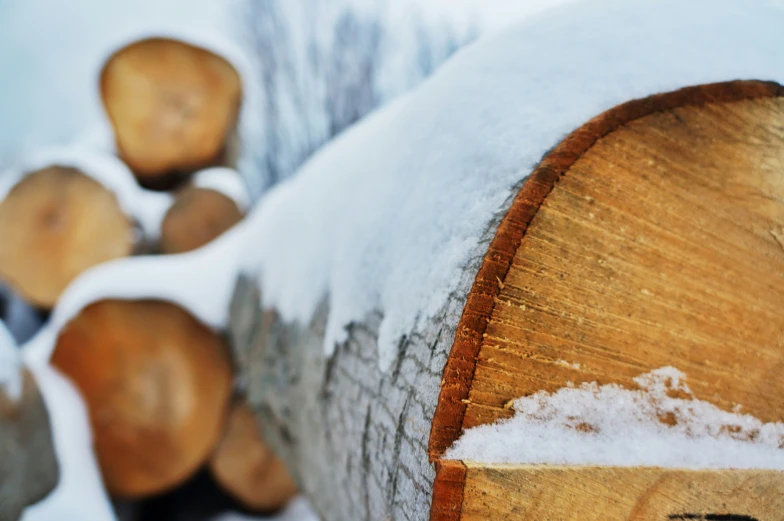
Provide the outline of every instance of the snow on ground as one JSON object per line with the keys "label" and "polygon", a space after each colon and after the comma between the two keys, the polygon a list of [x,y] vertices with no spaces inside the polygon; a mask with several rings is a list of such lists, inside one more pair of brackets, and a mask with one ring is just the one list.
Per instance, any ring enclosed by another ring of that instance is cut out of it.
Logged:
{"label": "snow on ground", "polygon": [[540,392],[513,402],[514,418],[468,429],[446,453],[445,458],[491,463],[669,467],[702,469],[709,468],[775,469],[784,471],[784,423],[763,423],[753,416],[723,411],[711,404],[694,398],[683,373],[671,367],[664,367],[633,379],[640,389],[627,389],[615,384],[599,386],[595,382],[564,388],[554,393]]}
{"label": "snow on ground", "polygon": [[191,183],[194,187],[217,191],[234,201],[242,212],[246,212],[249,208],[251,204],[250,196],[247,185],[242,176],[234,169],[222,167],[215,167],[202,170],[194,174]]}
{"label": "snow on ground", "polygon": [[292,178],[274,188],[250,216],[246,269],[259,273],[265,306],[277,308],[284,320],[309,321],[319,302],[327,297],[331,308],[323,348],[328,355],[344,337],[346,326],[376,309],[383,313],[379,342],[381,366],[386,369],[395,360],[400,337],[433,318],[453,289],[469,256],[483,253],[476,244],[490,221],[549,148],[590,118],[627,100],[698,84],[738,79],[784,80],[784,9],[771,3],[743,4],[730,0],[599,1],[577,3],[542,13],[499,37],[487,39],[461,51],[422,86],[363,121],[325,147]]}
{"label": "snow on ground", "polygon": [[59,466],[59,481],[54,490],[42,500],[26,508],[20,521],[44,521],[67,520],[92,521],[115,521],[115,515],[105,491],[93,451],[92,438],[86,409],[75,387],[54,368],[45,364],[31,364],[29,368],[36,380],[49,414],[53,434],[55,450]]}

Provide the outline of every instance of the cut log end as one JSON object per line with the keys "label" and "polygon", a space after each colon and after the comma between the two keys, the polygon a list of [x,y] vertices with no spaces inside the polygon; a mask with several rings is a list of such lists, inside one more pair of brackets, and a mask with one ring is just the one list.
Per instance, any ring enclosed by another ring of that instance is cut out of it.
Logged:
{"label": "cut log end", "polygon": [[465,429],[511,417],[510,400],[589,381],[635,388],[634,376],[670,365],[685,372],[694,397],[728,411],[741,404],[744,412],[767,422],[781,421],[783,352],[781,348],[784,248],[779,238],[784,227],[784,87],[763,82],[736,82],[690,88],[622,105],[590,121],[559,144],[528,178],[499,228],[468,298],[446,368],[430,437],[430,456],[438,462],[431,518],[435,520],[523,519],[558,520],[576,515],[585,520],[737,519],[747,521],[780,518],[784,473],[772,471],[712,470],[694,471],[641,467],[620,468],[602,467],[509,466],[438,460]]}
{"label": "cut log end", "polygon": [[206,50],[173,40],[156,38],[136,42],[115,53],[107,62],[102,72],[100,83],[104,106],[113,126],[120,155],[142,182],[176,172],[189,172],[221,163],[229,145],[237,121],[242,91],[241,80],[238,73],[228,61]]}
{"label": "cut log end", "polygon": [[58,339],[51,362],[76,383],[86,401],[95,437],[96,452],[105,482],[110,493],[124,497],[141,497],[164,491],[184,481],[206,461],[219,439],[231,390],[232,373],[226,349],[219,337],[174,304],[157,301],[128,301],[106,300],[88,306],[64,328]]}
{"label": "cut log end", "polygon": [[283,461],[274,454],[263,441],[259,427],[251,409],[246,402],[236,402],[232,409],[223,438],[209,463],[209,469],[221,487],[251,510],[261,512],[274,512],[280,509],[296,495],[297,487]]}
{"label": "cut log end", "polygon": [[33,376],[28,371],[23,370],[22,396],[16,401],[5,395],[2,387],[0,387],[0,519],[17,519],[23,508],[42,499],[53,490],[58,481],[59,472],[48,413],[41,394]]}
{"label": "cut log end", "polygon": [[54,166],[29,174],[12,188],[0,205],[0,274],[23,296],[31,302],[43,308],[51,308],[68,284],[78,275],[94,265],[131,254],[134,246],[134,231],[132,222],[121,210],[114,194],[96,181],[72,168]]}
{"label": "cut log end", "polygon": [[186,252],[196,249],[209,243],[243,219],[243,214],[232,199],[217,191],[203,188],[188,187],[181,191],[164,218],[161,229],[160,248],[162,253],[171,254]]}

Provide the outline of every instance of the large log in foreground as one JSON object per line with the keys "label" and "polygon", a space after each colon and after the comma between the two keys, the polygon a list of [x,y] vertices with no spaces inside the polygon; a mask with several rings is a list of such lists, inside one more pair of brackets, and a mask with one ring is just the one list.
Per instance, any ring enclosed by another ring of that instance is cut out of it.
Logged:
{"label": "large log in foreground", "polygon": [[121,49],[108,59],[102,72],[100,81],[103,103],[114,130],[120,156],[131,168],[144,185],[156,187],[160,184],[160,179],[172,174],[187,173],[209,166],[226,163],[240,107],[242,88],[240,75],[227,60],[206,50],[175,40],[154,38],[135,42]]}
{"label": "large log in foreground", "polygon": [[744,412],[767,422],[780,421],[784,381],[778,376],[784,363],[782,344],[784,289],[784,88],[774,83],[736,82],[690,88],[623,104],[587,122],[550,151],[523,184],[501,222],[490,221],[484,258],[465,267],[464,278],[429,329],[412,331],[403,341],[391,371],[379,370],[376,346],[380,314],[348,327],[348,338],[329,359],[321,352],[327,308],[323,306],[308,326],[282,322],[274,310],[261,311],[254,280],[243,279],[235,295],[232,331],[234,347],[246,371],[250,399],[266,427],[265,436],[285,458],[304,490],[327,521],[343,519],[525,520],[552,521],[565,519],[626,520],[710,519],[781,520],[784,473],[760,470],[705,470],[497,465],[442,460],[444,453],[465,429],[510,417],[510,400],[583,382],[614,383],[633,388],[635,376],[666,365],[686,371],[695,397],[727,411],[742,403]]}
{"label": "large log in foreground", "polygon": [[95,180],[73,168],[53,166],[28,174],[12,188],[0,204],[0,275],[24,297],[36,305],[47,309],[52,307],[68,284],[82,272],[100,263],[130,255],[134,247],[134,227],[131,219],[124,214],[114,194]]}
{"label": "large log in foreground", "polygon": [[184,481],[205,462],[219,440],[231,392],[232,372],[226,347],[218,336],[176,305],[161,301],[135,301],[107,300],[88,305],[60,331],[51,362],[78,386],[86,402],[95,438],[95,448],[105,483],[109,492],[122,497],[141,497],[166,490]]}

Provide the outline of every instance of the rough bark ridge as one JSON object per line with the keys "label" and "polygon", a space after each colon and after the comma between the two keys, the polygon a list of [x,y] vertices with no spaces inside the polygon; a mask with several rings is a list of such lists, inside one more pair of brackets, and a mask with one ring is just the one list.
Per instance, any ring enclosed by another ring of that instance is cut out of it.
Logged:
{"label": "rough bark ridge", "polygon": [[233,347],[250,402],[256,411],[268,441],[286,460],[305,494],[310,498],[325,521],[363,519],[428,520],[435,471],[428,457],[427,441],[440,388],[442,373],[469,290],[498,224],[511,203],[511,197],[490,222],[464,269],[462,279],[433,323],[421,325],[400,341],[397,361],[386,374],[379,369],[377,340],[382,314],[377,312],[348,328],[348,338],[328,360],[323,353],[323,339],[328,308],[323,304],[308,326],[284,323],[271,311],[262,312],[259,305],[259,292],[253,279],[245,276],[239,281],[232,306],[230,333]]}

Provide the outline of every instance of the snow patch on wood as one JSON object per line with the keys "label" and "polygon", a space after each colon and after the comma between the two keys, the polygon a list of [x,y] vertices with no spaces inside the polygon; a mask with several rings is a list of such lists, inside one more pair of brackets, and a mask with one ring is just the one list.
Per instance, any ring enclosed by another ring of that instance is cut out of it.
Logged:
{"label": "snow patch on wood", "polygon": [[616,384],[600,385],[594,382],[561,389],[555,393],[541,392],[516,400],[512,406],[515,416],[507,420],[466,430],[458,441],[445,453],[445,458],[490,463],[619,466],[639,466],[706,469],[726,469],[731,468],[784,470],[784,422],[764,423],[751,415],[741,414],[739,405],[734,412],[724,411],[705,401],[696,399],[686,382],[686,375],[673,367],[663,367],[633,379],[640,389],[627,389]]}

